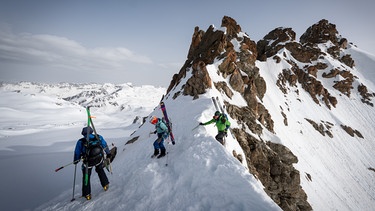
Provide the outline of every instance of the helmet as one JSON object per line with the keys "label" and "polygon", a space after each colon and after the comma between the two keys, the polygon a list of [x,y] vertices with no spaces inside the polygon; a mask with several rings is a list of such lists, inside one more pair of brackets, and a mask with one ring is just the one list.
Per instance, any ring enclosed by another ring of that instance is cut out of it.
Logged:
{"label": "helmet", "polygon": [[156,124],[158,122],[158,118],[156,116],[152,116],[150,120],[151,125],[152,124]]}
{"label": "helmet", "polygon": [[216,111],[213,117],[214,119],[218,119],[221,113],[218,111]]}

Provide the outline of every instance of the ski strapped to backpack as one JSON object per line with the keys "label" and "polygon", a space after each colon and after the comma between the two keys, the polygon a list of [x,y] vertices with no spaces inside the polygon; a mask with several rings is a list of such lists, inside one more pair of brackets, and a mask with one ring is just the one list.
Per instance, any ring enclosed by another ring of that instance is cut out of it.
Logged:
{"label": "ski strapped to backpack", "polygon": [[164,101],[160,102],[160,106],[163,114],[164,119],[166,123],[166,125],[168,129],[172,144],[174,145],[175,143],[174,134],[173,136],[172,128],[172,124],[168,116],[164,102],[162,102]]}
{"label": "ski strapped to backpack", "polygon": [[216,111],[220,111],[221,113],[220,119],[222,117],[224,117],[226,121],[228,118],[224,111],[224,110],[219,101],[218,97],[214,98],[213,96],[212,99],[212,100],[215,107]]}
{"label": "ski strapped to backpack", "polygon": [[84,164],[90,168],[94,166],[96,166],[102,163],[103,163],[105,168],[111,173],[112,173],[112,168],[111,164],[115,157],[117,153],[117,148],[112,142],[112,148],[109,150],[110,152],[111,157],[105,157],[105,150],[107,149],[102,147],[101,142],[100,135],[98,134],[94,125],[90,111],[90,107],[87,107],[88,123],[88,128],[91,125],[94,132],[95,137],[90,139],[88,135],[86,138],[83,138],[82,142],[86,148],[86,154],[87,158],[86,163],[84,159]]}
{"label": "ski strapped to backpack", "polygon": [[[221,112],[221,114],[226,118],[224,119],[228,120],[228,118],[227,114],[226,114],[223,106],[222,106],[220,101],[218,97],[214,98],[216,97],[212,97],[212,100],[216,110]],[[236,139],[233,134],[231,129],[229,129],[230,132],[234,140],[235,139]]]}
{"label": "ski strapped to backpack", "polygon": [[[88,164],[86,160],[85,166],[84,181],[84,186],[87,186],[88,184]],[[90,107],[87,107],[86,110],[88,118],[87,119],[87,130],[89,130],[91,121]],[[89,140],[89,135],[87,135],[86,137],[87,141],[86,139],[87,143]]]}

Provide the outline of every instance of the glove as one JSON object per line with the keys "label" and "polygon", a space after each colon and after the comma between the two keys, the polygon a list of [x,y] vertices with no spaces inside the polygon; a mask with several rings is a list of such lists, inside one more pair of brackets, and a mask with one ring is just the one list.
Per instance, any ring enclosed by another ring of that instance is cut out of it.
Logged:
{"label": "glove", "polygon": [[225,130],[224,133],[227,138],[228,133],[227,135],[227,130]]}
{"label": "glove", "polygon": [[73,164],[76,165],[81,161],[78,159],[74,161]]}
{"label": "glove", "polygon": [[204,125],[201,121],[199,124],[200,125]]}

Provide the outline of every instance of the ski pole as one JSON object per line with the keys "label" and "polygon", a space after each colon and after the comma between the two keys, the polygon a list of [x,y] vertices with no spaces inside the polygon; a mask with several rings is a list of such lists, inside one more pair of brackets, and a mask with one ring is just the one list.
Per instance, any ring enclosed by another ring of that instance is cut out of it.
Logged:
{"label": "ski pole", "polygon": [[55,172],[56,172],[74,163],[74,161],[70,163],[60,167],[56,169],[55,168]]}
{"label": "ski pole", "polygon": [[199,127],[200,125],[199,123],[197,126],[192,129],[192,131],[193,131]]}
{"label": "ski pole", "polygon": [[77,165],[75,165],[74,175],[73,188],[73,192],[71,201],[74,201],[76,199],[74,198],[75,188],[76,174]]}
{"label": "ski pole", "polygon": [[[168,154],[169,154],[167,150],[166,154],[166,162],[165,166],[168,166]],[[169,144],[167,144],[167,149],[169,148]],[[167,138],[170,139],[170,137]]]}

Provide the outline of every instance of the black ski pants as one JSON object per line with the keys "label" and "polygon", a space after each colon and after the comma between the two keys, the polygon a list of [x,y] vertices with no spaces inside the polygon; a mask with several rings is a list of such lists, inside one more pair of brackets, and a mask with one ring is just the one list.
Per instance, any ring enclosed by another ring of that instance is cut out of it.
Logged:
{"label": "black ski pants", "polygon": [[[82,192],[82,196],[86,196],[90,194],[91,194],[91,187],[90,180],[92,169],[94,167],[90,168],[88,168],[88,180],[86,186],[85,183],[85,176],[86,168],[83,164],[82,169],[83,175]],[[109,182],[105,172],[104,169],[103,163],[95,167],[95,169],[99,177],[102,187],[103,187],[110,183]]]}
{"label": "black ski pants", "polygon": [[216,134],[215,139],[221,143],[223,146],[225,143],[225,137],[226,135],[224,131],[219,131],[217,135]]}

